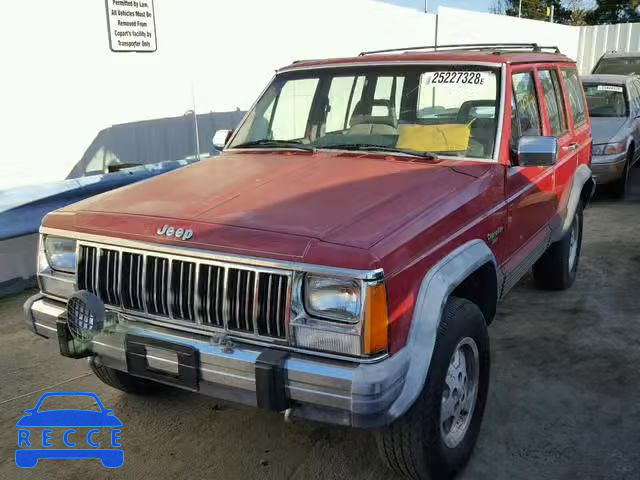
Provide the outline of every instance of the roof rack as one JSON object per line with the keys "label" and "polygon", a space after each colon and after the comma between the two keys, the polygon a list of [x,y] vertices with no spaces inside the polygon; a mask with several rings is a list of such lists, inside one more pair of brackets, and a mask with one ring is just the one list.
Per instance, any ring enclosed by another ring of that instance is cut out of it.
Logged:
{"label": "roof rack", "polygon": [[421,50],[430,50],[434,51],[447,50],[470,50],[474,51],[507,50],[520,50],[529,51],[535,53],[540,53],[551,50],[554,53],[560,53],[560,49],[556,46],[541,46],[536,43],[479,43],[477,44],[464,44],[442,45],[420,46],[414,47],[398,48],[361,52],[359,56],[384,53],[399,52],[405,52]]}

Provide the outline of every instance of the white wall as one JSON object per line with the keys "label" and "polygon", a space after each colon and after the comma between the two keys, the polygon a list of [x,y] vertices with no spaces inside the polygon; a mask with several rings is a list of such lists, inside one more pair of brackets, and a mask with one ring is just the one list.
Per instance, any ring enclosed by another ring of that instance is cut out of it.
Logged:
{"label": "white wall", "polygon": [[579,59],[580,73],[585,74],[589,73],[595,65],[602,54],[606,52],[615,51],[640,51],[640,24],[636,23],[622,24],[580,27],[580,42]]}
{"label": "white wall", "polygon": [[[0,84],[0,189],[64,178],[100,130],[114,124],[183,114],[194,107],[199,113],[248,108],[277,68],[299,58],[351,56],[363,50],[433,44],[436,36],[436,16],[371,0],[236,0],[228,2],[205,0],[155,0],[158,52],[148,54],[114,53],[109,50],[104,0],[31,0],[8,2],[0,19],[0,44],[2,48],[2,73]],[[627,40],[627,44],[637,47],[640,41],[640,30],[630,26],[617,27],[615,35],[607,30],[594,30],[598,47],[579,48],[580,39],[592,35],[591,30],[441,7],[438,11],[437,43],[524,42],[557,45],[570,57],[585,56],[584,67],[601,53],[601,45],[610,45],[614,38]]]}
{"label": "white wall", "polygon": [[169,116],[180,116],[193,107],[192,97],[199,113],[249,107],[277,68],[299,58],[347,56],[369,49],[434,43],[436,16],[371,0],[285,0],[220,2],[207,0],[155,0],[156,24],[158,48],[156,53],[113,53],[109,50],[104,0],[31,0],[5,4],[0,21],[0,44],[2,48],[2,79],[0,85],[0,189],[64,178],[100,130],[113,124]]}

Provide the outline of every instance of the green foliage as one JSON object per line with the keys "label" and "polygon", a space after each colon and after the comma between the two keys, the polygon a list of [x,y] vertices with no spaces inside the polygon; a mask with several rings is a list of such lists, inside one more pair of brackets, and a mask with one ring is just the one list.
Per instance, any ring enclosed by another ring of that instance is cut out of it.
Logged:
{"label": "green foliage", "polygon": [[[568,8],[565,8],[564,3],[560,0],[522,0],[521,6],[522,10],[522,18],[526,18],[545,21],[549,21],[548,9],[552,6],[554,7],[554,23],[570,24],[572,11]],[[504,13],[511,16],[518,16],[520,0],[504,0]]]}
{"label": "green foliage", "polygon": [[588,24],[609,24],[640,21],[639,9],[640,5],[640,0],[630,0],[626,1],[614,0],[597,0],[595,8],[587,13],[586,20]]}
{"label": "green foliage", "polygon": [[585,25],[610,24],[640,21],[640,0],[595,0],[595,6],[590,9],[584,8],[589,2],[582,0],[521,0],[495,0],[490,10],[493,13],[518,16],[520,2],[522,10],[521,17],[549,22],[548,7],[554,6],[554,22],[573,25]]}

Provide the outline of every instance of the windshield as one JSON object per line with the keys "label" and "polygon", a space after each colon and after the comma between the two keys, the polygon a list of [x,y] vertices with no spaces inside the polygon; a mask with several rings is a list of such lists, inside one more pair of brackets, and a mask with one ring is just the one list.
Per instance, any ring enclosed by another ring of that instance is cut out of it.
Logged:
{"label": "windshield", "polygon": [[619,74],[624,75],[640,73],[640,57],[610,57],[608,58],[602,58],[595,67],[593,73],[596,74]]}
{"label": "windshield", "polygon": [[621,85],[593,84],[584,84],[584,88],[590,115],[592,117],[626,117],[628,114],[628,108],[625,93],[625,88]]}
{"label": "windshield", "polygon": [[381,67],[328,69],[286,73],[278,76],[250,112],[231,143],[230,148],[293,146],[297,145],[301,148],[370,149],[377,147],[417,153],[434,152],[446,155],[487,159],[492,158],[496,136],[498,104],[498,70],[473,65],[450,67]]}

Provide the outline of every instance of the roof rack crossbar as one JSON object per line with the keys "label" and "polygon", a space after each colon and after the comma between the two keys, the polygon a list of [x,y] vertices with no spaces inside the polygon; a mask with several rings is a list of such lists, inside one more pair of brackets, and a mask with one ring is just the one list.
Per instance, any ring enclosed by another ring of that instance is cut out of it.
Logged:
{"label": "roof rack crossbar", "polygon": [[541,46],[536,43],[480,43],[476,44],[461,44],[441,45],[419,46],[368,51],[361,52],[359,56],[384,53],[399,52],[404,51],[431,50],[435,51],[444,50],[527,50],[536,53],[540,53],[544,50],[551,50],[555,53],[560,53],[560,49],[556,46]]}

